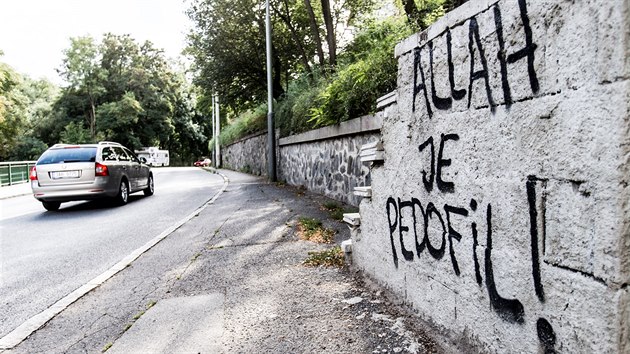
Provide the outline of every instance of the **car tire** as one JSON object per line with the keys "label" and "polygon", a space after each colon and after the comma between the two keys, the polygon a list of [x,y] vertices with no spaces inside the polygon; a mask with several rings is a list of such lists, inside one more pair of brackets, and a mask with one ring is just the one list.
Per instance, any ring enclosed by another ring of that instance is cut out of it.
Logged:
{"label": "car tire", "polygon": [[129,187],[127,182],[123,179],[120,184],[119,188],[118,193],[115,198],[115,201],[117,205],[123,205],[127,204],[129,196]]}
{"label": "car tire", "polygon": [[143,190],[144,195],[146,196],[150,196],[154,194],[154,179],[152,174],[149,174],[148,180],[148,184],[147,188]]}
{"label": "car tire", "polygon": [[57,211],[60,207],[61,202],[42,202],[43,207],[48,211]]}

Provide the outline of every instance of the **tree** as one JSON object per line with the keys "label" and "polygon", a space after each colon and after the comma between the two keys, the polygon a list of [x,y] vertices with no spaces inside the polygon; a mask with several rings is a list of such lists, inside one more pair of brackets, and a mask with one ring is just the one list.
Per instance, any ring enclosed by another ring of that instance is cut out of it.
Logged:
{"label": "tree", "polygon": [[18,141],[17,138],[25,129],[27,122],[27,111],[28,99],[20,89],[23,84],[22,76],[17,73],[10,67],[4,63],[0,63],[0,160],[6,160]]}
{"label": "tree", "polygon": [[[210,97],[219,91],[223,105],[236,111],[245,109],[266,98],[266,68],[265,27],[263,2],[248,0],[235,2],[228,0],[196,0],[187,14],[196,25],[188,37],[189,46],[187,52],[192,55],[197,73],[195,82],[202,90],[202,95]],[[281,67],[289,71],[295,64],[296,54],[279,49],[275,44],[292,42],[281,37],[288,32],[274,32],[274,64],[281,63]],[[280,78],[281,70],[276,64],[273,77],[274,97],[279,98],[283,92]],[[276,22],[273,28],[277,28]]]}
{"label": "tree", "polygon": [[105,91],[101,83],[107,73],[99,64],[100,59],[97,46],[94,42],[93,37],[83,37],[71,38],[71,45],[69,49],[64,51],[65,59],[64,57],[62,68],[58,71],[68,84],[70,89],[86,95],[89,108],[86,112],[86,119],[93,139],[96,134],[96,107],[98,98]]}
{"label": "tree", "polygon": [[137,126],[140,116],[145,111],[132,92],[126,92],[119,101],[104,103],[97,108],[97,116],[99,120],[98,126],[98,130],[104,134],[108,140],[113,140],[127,146],[136,147],[142,146],[142,141],[133,127]]}
{"label": "tree", "polygon": [[328,46],[329,52],[329,61],[330,67],[334,70],[336,63],[336,53],[337,49],[336,40],[336,32],[333,23],[331,8],[329,0],[321,0],[322,10],[322,14],[325,25],[326,31],[326,38]]}
{"label": "tree", "polygon": [[325,66],[325,59],[321,40],[320,35],[319,27],[316,18],[315,13],[311,4],[310,0],[304,0],[306,10],[308,14],[309,20],[309,25],[311,32],[312,37],[313,37],[315,42],[320,66],[323,67]]}
{"label": "tree", "polygon": [[48,148],[48,145],[39,139],[28,135],[26,135],[19,138],[17,143],[9,156],[8,161],[28,161],[37,160],[42,153]]}
{"label": "tree", "polygon": [[70,122],[64,128],[60,135],[60,139],[61,143],[72,144],[83,144],[91,142],[91,132],[83,126],[82,122]]}
{"label": "tree", "polygon": [[[187,53],[193,57],[196,76],[193,82],[201,88],[202,95],[210,97],[217,92],[228,110],[237,114],[254,107],[267,98],[265,43],[264,2],[249,0],[235,2],[228,0],[194,0],[187,12],[194,25],[188,37]],[[277,100],[283,97],[290,82],[305,72],[333,72],[337,59],[339,28],[346,27],[363,12],[371,8],[373,0],[348,0],[336,1],[324,0],[314,3],[309,0],[271,0],[273,28],[273,97]],[[327,58],[325,58],[323,42],[326,42]]]}
{"label": "tree", "polygon": [[[193,110],[194,105],[186,100],[194,99],[186,94],[188,87],[182,74],[176,72],[165,58],[162,50],[155,48],[151,42],[139,43],[128,35],[119,35],[107,33],[99,43],[88,37],[73,39],[64,59],[64,77],[70,84],[63,89],[51,112],[35,130],[44,141],[50,143],[69,140],[84,141],[83,129],[88,129],[90,141],[115,140],[133,149],[145,146],[157,146],[180,149],[171,153],[191,159],[190,154],[199,150],[196,146],[203,146],[203,128],[193,121],[197,116]],[[185,146],[179,139],[195,145],[191,147]],[[176,131],[180,126],[186,133]]]}

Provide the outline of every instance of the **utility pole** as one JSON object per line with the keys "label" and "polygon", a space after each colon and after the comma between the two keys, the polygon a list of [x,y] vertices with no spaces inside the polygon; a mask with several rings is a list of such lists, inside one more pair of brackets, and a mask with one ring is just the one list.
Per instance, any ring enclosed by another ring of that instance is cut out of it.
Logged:
{"label": "utility pole", "polygon": [[268,135],[268,177],[270,181],[275,182],[276,180],[276,164],[275,141],[275,132],[273,106],[273,92],[272,69],[271,21],[270,20],[270,7],[269,0],[266,0],[266,57],[268,96],[268,113],[267,117]]}
{"label": "utility pole", "polygon": [[[213,93],[212,98],[212,104],[211,108],[212,112],[212,136],[215,143],[218,138],[217,135],[215,111],[215,97]],[[214,156],[215,154],[216,156],[215,149],[212,149],[212,155],[210,156],[212,161],[212,165],[217,168],[216,164],[216,160]]]}
{"label": "utility pole", "polygon": [[220,134],[220,117],[219,102],[218,95],[213,95],[213,105],[214,109],[213,113],[215,117],[216,134],[215,143],[215,167],[220,169],[220,144],[219,140]]}

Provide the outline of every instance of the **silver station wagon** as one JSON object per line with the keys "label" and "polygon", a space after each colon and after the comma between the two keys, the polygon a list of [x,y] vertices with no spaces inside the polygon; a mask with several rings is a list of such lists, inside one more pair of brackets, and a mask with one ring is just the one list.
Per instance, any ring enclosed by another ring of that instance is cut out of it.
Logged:
{"label": "silver station wagon", "polygon": [[78,145],[56,144],[41,155],[36,164],[30,171],[31,187],[35,198],[43,203],[44,208],[50,211],[58,210],[62,202],[110,198],[120,205],[127,204],[129,194],[141,191],[147,196],[154,194],[154,182],[152,173],[149,167],[131,151],[120,144],[112,142],[101,142],[97,144],[82,144]]}

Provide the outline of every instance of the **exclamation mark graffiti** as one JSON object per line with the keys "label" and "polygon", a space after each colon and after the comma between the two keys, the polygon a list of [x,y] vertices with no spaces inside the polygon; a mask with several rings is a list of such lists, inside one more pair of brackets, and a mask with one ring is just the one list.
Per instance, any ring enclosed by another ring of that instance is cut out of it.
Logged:
{"label": "exclamation mark graffiti", "polygon": [[[545,235],[546,230],[545,225],[545,206],[546,198],[545,191],[547,187],[547,180],[538,178],[535,176],[528,176],[526,187],[529,209],[532,258],[532,274],[535,292],[541,304],[545,302],[545,294],[541,278],[540,259],[544,253]],[[549,321],[544,318],[538,318],[536,325],[537,333],[540,343],[544,350],[545,354],[551,354],[555,353],[556,335]],[[541,193],[537,193],[537,186],[540,185]]]}
{"label": "exclamation mark graffiti", "polygon": [[[538,180],[535,176],[529,176],[526,185],[527,195],[529,207],[530,227],[532,258],[532,272],[535,291],[539,300],[544,303],[545,300],[544,291],[541,279],[540,264],[540,259],[539,234],[544,239],[544,222],[544,196],[541,192],[541,201],[537,201],[536,188],[537,181],[541,182],[543,189],[546,187],[546,181],[542,180]],[[541,226],[539,226],[539,208],[541,211]],[[539,228],[543,232],[539,233]]]}

